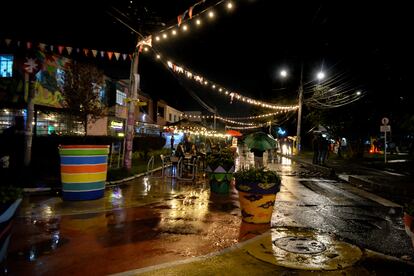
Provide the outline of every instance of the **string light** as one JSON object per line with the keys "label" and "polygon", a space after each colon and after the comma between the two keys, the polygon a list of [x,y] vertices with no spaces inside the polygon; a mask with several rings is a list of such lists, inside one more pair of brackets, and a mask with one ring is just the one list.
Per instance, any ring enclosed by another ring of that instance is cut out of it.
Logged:
{"label": "string light", "polygon": [[[293,111],[298,109],[298,105],[279,105],[265,102],[261,101],[248,97],[242,95],[236,92],[230,92],[227,90],[225,90],[224,94],[229,97],[232,103],[234,99],[241,101],[248,104],[270,109],[285,111]],[[167,61],[167,65],[172,71],[176,73],[185,74],[188,78],[206,86],[210,83],[212,90],[219,91],[220,94],[222,94],[223,87],[212,82],[207,80],[206,78],[200,75],[194,73],[184,68],[186,67],[175,65],[171,61]],[[218,87],[220,89],[215,89]]]}
{"label": "string light", "polygon": [[226,128],[231,129],[245,130],[250,129],[260,128],[265,126],[268,124],[266,123],[262,124],[260,124],[252,126],[226,126]]}
{"label": "string light", "polygon": [[[207,8],[200,12],[196,15],[190,15],[190,9],[193,10],[196,6],[205,2],[206,1],[200,1],[194,5],[188,10],[187,10],[182,14],[178,16],[178,23],[168,27],[158,32],[158,34],[162,34],[162,38],[167,39],[167,36],[164,36],[165,33],[172,29],[173,29],[171,32],[173,36],[177,36],[177,31],[172,28],[174,28],[178,25],[179,29],[181,24],[182,25],[181,29],[185,32],[189,30],[189,25],[193,20],[197,26],[200,26],[202,22],[200,18],[201,14],[207,14],[208,19],[215,19],[216,15],[212,7]],[[234,9],[234,5],[232,1],[228,1],[222,0],[215,4],[214,7],[218,7],[223,6],[229,11]],[[158,35],[154,37],[156,42],[162,42],[161,37]],[[189,17],[184,20],[184,19],[188,13]],[[197,18],[194,20],[192,19]]]}

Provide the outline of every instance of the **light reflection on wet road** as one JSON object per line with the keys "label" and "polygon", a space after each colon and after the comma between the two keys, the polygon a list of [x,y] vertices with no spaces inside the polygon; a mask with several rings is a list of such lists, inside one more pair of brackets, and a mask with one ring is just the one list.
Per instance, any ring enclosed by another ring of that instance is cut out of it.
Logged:
{"label": "light reflection on wet road", "polygon": [[[10,249],[8,264],[13,275],[49,275],[64,274],[84,275],[88,273],[99,274],[113,273],[195,256],[199,256],[222,249],[266,231],[269,227],[241,224],[241,220],[237,192],[233,189],[228,196],[211,194],[205,180],[201,177],[195,183],[178,181],[173,178],[158,179],[141,177],[120,186],[107,189],[104,198],[92,201],[72,202],[64,202],[58,197],[45,197],[33,196],[24,199],[16,225]],[[306,170],[288,158],[282,158],[273,163],[264,162],[268,168],[279,172],[282,176],[282,186],[277,198],[272,220],[272,227],[287,226],[313,228],[337,235],[356,245],[399,257],[403,255],[414,256],[410,240],[405,233],[401,218],[402,214],[395,208],[385,206],[371,199],[357,194],[345,183],[323,178],[320,174]],[[241,167],[252,166],[252,154],[241,154],[237,164]]]}

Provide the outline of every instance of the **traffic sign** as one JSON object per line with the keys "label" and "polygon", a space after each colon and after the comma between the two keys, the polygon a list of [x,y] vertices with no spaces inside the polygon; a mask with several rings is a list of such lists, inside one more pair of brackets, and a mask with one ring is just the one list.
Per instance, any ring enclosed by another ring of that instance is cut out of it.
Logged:
{"label": "traffic sign", "polygon": [[389,125],[382,125],[384,126],[380,126],[380,131],[383,132],[390,132],[391,130],[391,126]]}
{"label": "traffic sign", "polygon": [[389,121],[390,120],[386,117],[384,117],[384,119],[383,117],[381,121],[383,125],[388,125]]}

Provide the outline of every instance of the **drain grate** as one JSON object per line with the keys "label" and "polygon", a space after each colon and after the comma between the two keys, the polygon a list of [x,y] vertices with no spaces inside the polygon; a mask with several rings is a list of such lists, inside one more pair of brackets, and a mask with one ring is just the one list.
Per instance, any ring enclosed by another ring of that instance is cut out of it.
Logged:
{"label": "drain grate", "polygon": [[277,239],[273,241],[274,245],[286,251],[294,253],[305,254],[315,254],[320,253],[326,250],[326,246],[321,242],[307,237],[302,237],[288,236]]}

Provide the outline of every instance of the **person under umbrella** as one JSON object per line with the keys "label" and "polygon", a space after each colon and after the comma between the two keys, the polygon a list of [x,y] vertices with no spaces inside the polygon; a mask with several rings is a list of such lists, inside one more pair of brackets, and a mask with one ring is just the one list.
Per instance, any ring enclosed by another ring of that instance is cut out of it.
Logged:
{"label": "person under umbrella", "polygon": [[262,168],[264,167],[263,160],[263,154],[265,150],[253,148],[249,151],[253,152],[254,156],[254,160],[255,168]]}

